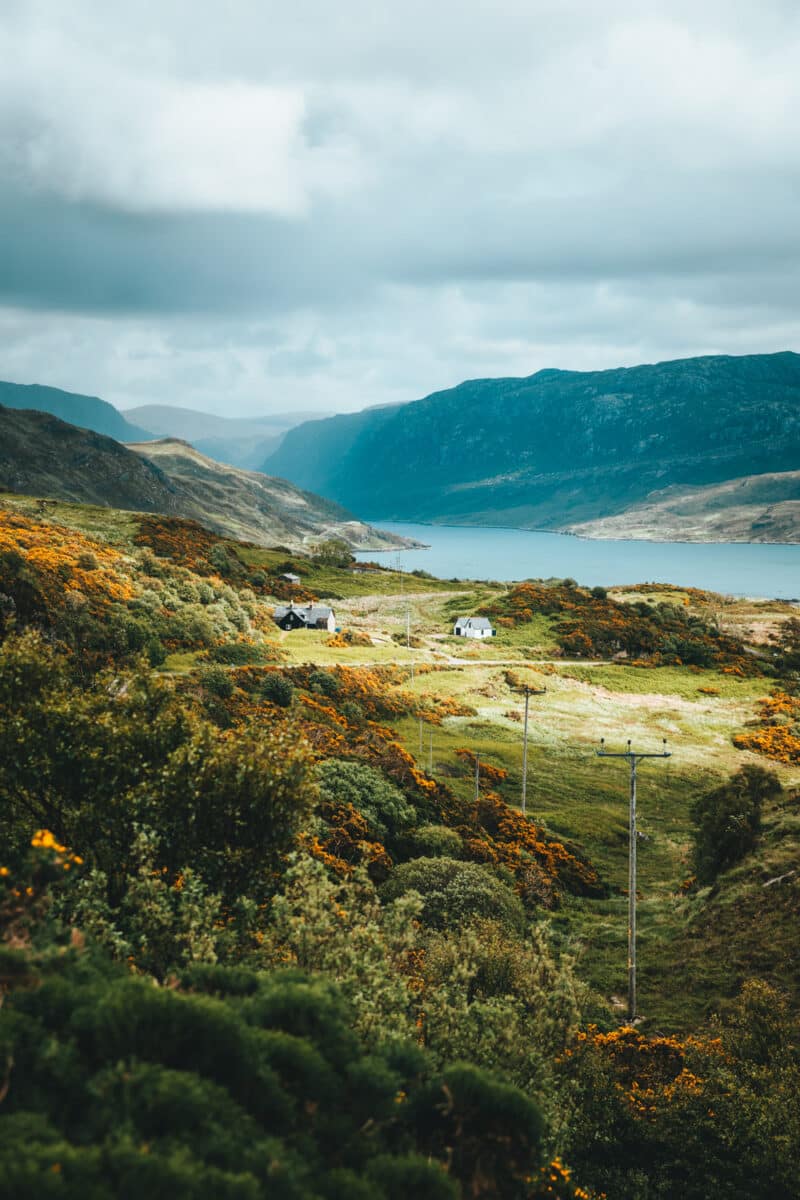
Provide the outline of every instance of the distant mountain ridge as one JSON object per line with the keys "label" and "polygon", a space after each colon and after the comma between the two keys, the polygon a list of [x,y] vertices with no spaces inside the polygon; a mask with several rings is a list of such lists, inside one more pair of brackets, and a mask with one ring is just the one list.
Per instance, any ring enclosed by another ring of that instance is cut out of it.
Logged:
{"label": "distant mountain ridge", "polygon": [[311,411],[282,412],[247,418],[229,417],[168,405],[151,404],[125,410],[124,416],[149,430],[157,438],[168,437],[188,441],[199,451],[218,461],[249,469],[258,469],[268,456],[275,452],[287,430],[304,421],[330,415]]}
{"label": "distant mountain ridge", "polygon": [[149,439],[152,435],[147,428],[129,422],[114,406],[99,398],[36,384],[20,384],[0,381],[0,404],[11,409],[33,410],[48,413],[82,429],[87,429],[122,442]]}
{"label": "distant mountain ridge", "polygon": [[742,477],[790,471],[800,467],[800,354],[784,352],[770,355],[712,356],[593,372],[543,370],[529,377],[474,380],[404,405],[361,412],[303,424],[290,431],[262,468],[326,495],[375,519],[563,529],[619,514],[666,487],[716,484]]}
{"label": "distant mountain ridge", "polygon": [[48,413],[0,407],[0,490],[66,501],[193,518],[216,533],[264,545],[286,544],[299,547],[321,538],[336,536],[358,549],[390,549],[398,546],[398,539],[375,530],[356,519],[344,509],[283,481],[225,466],[206,458],[187,444],[169,440],[136,444],[135,450],[101,434],[71,425]]}

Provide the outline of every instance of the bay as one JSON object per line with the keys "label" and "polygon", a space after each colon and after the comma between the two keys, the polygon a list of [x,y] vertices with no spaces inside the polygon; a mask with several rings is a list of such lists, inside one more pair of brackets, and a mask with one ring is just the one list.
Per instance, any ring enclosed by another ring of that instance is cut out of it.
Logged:
{"label": "bay", "polygon": [[504,582],[529,578],[571,577],[584,586],[605,586],[657,582],[696,587],[726,594],[766,598],[797,599],[800,595],[800,545],[748,543],[688,543],[582,539],[573,536],[503,528],[439,526],[373,521],[378,527],[426,543],[429,549],[379,553],[372,551],[356,555],[362,561],[374,560],[409,571],[421,569],[443,578],[490,579]]}

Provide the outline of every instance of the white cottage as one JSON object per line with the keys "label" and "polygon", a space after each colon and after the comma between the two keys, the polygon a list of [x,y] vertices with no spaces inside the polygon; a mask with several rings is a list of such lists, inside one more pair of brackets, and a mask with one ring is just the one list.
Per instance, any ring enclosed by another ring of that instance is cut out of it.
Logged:
{"label": "white cottage", "polygon": [[487,618],[471,616],[469,617],[459,617],[456,621],[453,630],[453,635],[481,639],[495,636],[496,632]]}

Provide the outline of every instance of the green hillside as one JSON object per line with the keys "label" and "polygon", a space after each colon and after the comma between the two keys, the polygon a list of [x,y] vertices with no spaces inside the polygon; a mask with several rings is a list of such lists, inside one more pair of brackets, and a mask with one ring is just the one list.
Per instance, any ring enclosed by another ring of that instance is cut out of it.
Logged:
{"label": "green hillside", "polygon": [[653,492],[674,485],[716,484],[736,478],[795,469],[800,455],[800,356],[789,352],[770,355],[706,357],[595,372],[544,370],[530,377],[471,381],[403,406],[371,410],[308,423],[290,431],[264,467],[375,518],[503,525],[557,529],[623,512]]}
{"label": "green hillside", "polygon": [[120,509],[180,516],[199,521],[215,532],[265,546],[286,545],[297,547],[326,538],[338,538],[359,549],[384,549],[396,547],[397,539],[370,528],[340,506],[301,490],[287,482],[216,463],[184,443],[171,440],[140,443],[135,449],[42,412],[0,408],[0,489],[48,500],[71,501]]}

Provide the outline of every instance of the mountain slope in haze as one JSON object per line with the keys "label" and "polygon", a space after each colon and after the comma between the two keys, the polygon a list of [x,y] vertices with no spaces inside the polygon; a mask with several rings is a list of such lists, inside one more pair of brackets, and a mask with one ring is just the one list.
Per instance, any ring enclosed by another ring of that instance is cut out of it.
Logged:
{"label": "mountain slope in haze", "polygon": [[382,533],[359,521],[342,506],[300,489],[287,481],[219,463],[202,454],[188,443],[175,439],[162,440],[132,445],[131,449],[161,470],[180,491],[183,505],[182,515],[194,517],[209,528],[244,541],[265,544],[265,529],[269,531],[268,542],[272,544],[313,542],[325,537],[337,537],[360,549],[388,549],[398,545],[398,539]]}
{"label": "mountain slope in haze", "polygon": [[359,522],[339,506],[300,490],[290,483],[216,464],[185,444],[172,442],[141,443],[135,451],[105,436],[75,427],[47,413],[0,407],[0,489],[42,497],[123,509],[194,518],[216,533],[264,545],[287,544],[297,546],[329,536],[341,537],[357,549],[390,549],[403,542]]}
{"label": "mountain slope in haze", "polygon": [[147,405],[128,410],[123,415],[152,432],[157,438],[168,437],[190,442],[199,451],[218,461],[249,469],[259,468],[266,458],[277,450],[287,430],[305,421],[328,415],[316,412],[275,413],[253,418],[228,418],[195,410],[166,405]]}
{"label": "mountain slope in haze", "polygon": [[644,500],[618,515],[572,525],[566,530],[580,536],[595,538],[701,542],[716,541],[786,543],[800,541],[800,470],[787,472],[757,475],[698,487],[673,486],[653,493]]}
{"label": "mountain slope in haze", "polygon": [[263,468],[328,496],[373,518],[560,529],[622,513],[654,492],[670,486],[715,484],[746,476],[789,471],[800,465],[800,356],[787,352],[769,355],[707,357],[595,372],[544,370],[530,377],[471,381],[408,404],[307,423],[290,431]]}
{"label": "mountain slope in haze", "polygon": [[141,440],[152,436],[147,427],[129,422],[114,406],[98,398],[34,384],[25,385],[0,381],[0,405],[13,409],[30,410],[48,413],[68,423],[120,441]]}

